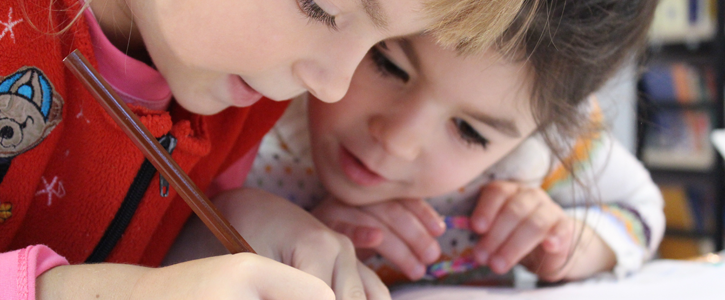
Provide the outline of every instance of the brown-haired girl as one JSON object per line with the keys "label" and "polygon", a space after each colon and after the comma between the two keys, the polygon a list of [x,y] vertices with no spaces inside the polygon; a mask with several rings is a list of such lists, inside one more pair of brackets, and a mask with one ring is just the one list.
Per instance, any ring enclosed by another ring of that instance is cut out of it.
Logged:
{"label": "brown-haired girl", "polygon": [[[624,274],[635,270],[655,251],[663,232],[662,198],[645,169],[601,129],[601,120],[590,117],[596,109],[585,101],[621,64],[641,48],[656,1],[589,0],[585,1],[549,0],[539,6],[526,7],[536,12],[531,26],[525,31],[524,42],[508,52],[492,50],[461,56],[457,50],[438,47],[431,36],[389,40],[372,49],[356,72],[344,102],[324,105],[315,101],[293,105],[263,144],[247,185],[262,188],[311,208],[329,192],[328,199],[315,212],[327,224],[349,235],[358,246],[372,248],[393,263],[410,279],[419,279],[426,274],[426,265],[438,260],[443,246],[447,262],[462,257],[475,264],[490,266],[494,272],[503,273],[520,261],[545,280],[579,279],[604,270]],[[449,213],[470,215],[470,228],[476,237],[469,242],[470,231],[455,245],[439,245],[434,238],[445,230],[435,211],[421,199],[453,192],[485,172],[484,177],[466,188],[473,202],[464,202],[454,193],[439,197],[435,207]],[[500,160],[517,148],[525,153]],[[513,181],[491,182],[490,176]],[[391,273],[381,265],[379,271]]]}

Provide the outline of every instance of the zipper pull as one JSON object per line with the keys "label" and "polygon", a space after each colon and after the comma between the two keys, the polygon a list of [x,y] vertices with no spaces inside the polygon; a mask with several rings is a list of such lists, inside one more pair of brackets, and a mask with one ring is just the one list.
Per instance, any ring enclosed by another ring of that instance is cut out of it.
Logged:
{"label": "zipper pull", "polygon": [[[170,155],[171,155],[177,144],[177,139],[170,134],[166,134],[159,139],[159,143],[165,148]],[[170,188],[168,181],[159,173],[160,193],[161,197],[167,197],[169,192]]]}

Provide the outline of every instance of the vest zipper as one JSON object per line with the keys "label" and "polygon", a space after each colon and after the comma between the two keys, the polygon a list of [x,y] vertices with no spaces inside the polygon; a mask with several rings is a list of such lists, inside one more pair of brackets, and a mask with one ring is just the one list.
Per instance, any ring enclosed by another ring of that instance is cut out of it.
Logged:
{"label": "vest zipper", "polygon": [[[97,263],[104,262],[122,236],[128,226],[152,180],[157,171],[148,159],[145,159],[135,177],[118,211],[102,237],[89,257],[87,258],[86,263]],[[171,134],[167,134],[159,138],[159,143],[171,154],[176,146],[177,140]],[[160,176],[161,195],[165,197],[168,193],[168,182]]]}
{"label": "vest zipper", "polygon": [[[170,189],[169,187],[169,183],[160,173],[159,175],[160,191],[160,195],[163,197],[167,197]],[[175,148],[177,144],[177,140],[172,136],[169,134],[163,137],[162,138],[162,139],[167,136],[169,136],[169,145],[163,147],[169,152],[167,153],[171,154]]]}

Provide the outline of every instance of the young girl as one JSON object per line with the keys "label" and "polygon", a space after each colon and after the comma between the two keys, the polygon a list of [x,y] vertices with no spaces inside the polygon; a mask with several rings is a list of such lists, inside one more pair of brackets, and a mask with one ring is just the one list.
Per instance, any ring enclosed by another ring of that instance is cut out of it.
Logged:
{"label": "young girl", "polygon": [[[236,187],[225,184],[223,172],[245,172],[254,156],[253,148],[282,112],[286,104],[261,99],[283,100],[307,91],[330,103],[339,100],[346,92],[352,72],[369,48],[382,39],[431,29],[450,44],[473,41],[473,49],[498,36],[512,19],[522,1],[486,2],[463,0],[420,1],[416,0],[356,1],[331,0],[217,1],[79,0],[19,0],[0,3],[0,15],[3,19],[0,34],[0,210],[0,264],[3,286],[0,299],[44,298],[156,297],[206,297],[283,299],[288,297],[326,299],[334,297],[329,285],[343,300],[364,290],[370,298],[386,298],[386,292],[368,269],[358,268],[351,250],[338,245],[347,243],[304,212],[287,204],[254,206],[267,200],[253,191],[236,190],[220,194],[216,199],[239,199],[247,214],[264,215],[267,222],[238,229],[263,255],[274,256],[279,252],[296,252],[316,265],[299,264],[294,256],[279,259],[322,280],[256,255],[244,254],[201,260],[163,269],[150,269],[133,265],[158,266],[190,212],[173,190],[167,195],[153,167],[63,65],[62,58],[78,48],[106,78],[200,188],[219,191]],[[311,244],[303,238],[310,236],[328,237],[326,245]],[[466,27],[483,16],[500,14],[475,27]],[[299,239],[262,234],[271,228]],[[114,262],[134,265],[110,264],[79,265],[84,262]],[[451,3],[463,5],[454,9],[445,8]]]}
{"label": "young girl", "polygon": [[[330,192],[330,196],[315,212],[327,224],[348,234],[360,246],[371,246],[412,280],[424,277],[427,265],[437,260],[443,247],[445,260],[452,263],[488,265],[495,273],[504,273],[519,261],[545,280],[579,279],[601,271],[613,271],[621,276],[635,270],[654,253],[664,230],[661,196],[644,168],[626,151],[602,132],[591,134],[587,121],[597,110],[583,102],[642,43],[656,1],[579,1],[553,0],[538,9],[520,50],[511,58],[492,50],[478,56],[459,56],[456,52],[439,48],[429,36],[387,41],[372,49],[356,72],[344,102],[327,105],[314,101],[293,105],[263,144],[246,185],[264,188],[311,209]],[[470,215],[474,239],[444,236],[446,243],[439,246],[433,238],[444,230],[440,221],[422,201],[409,200],[440,195],[457,189],[476,178],[465,190],[466,197],[452,194],[432,199],[432,204],[443,214]],[[389,268],[379,261],[368,261],[381,272],[389,272]],[[518,146],[522,147],[503,161],[499,161]],[[559,164],[549,167],[550,160],[558,160]],[[490,183],[493,179],[516,180]]]}

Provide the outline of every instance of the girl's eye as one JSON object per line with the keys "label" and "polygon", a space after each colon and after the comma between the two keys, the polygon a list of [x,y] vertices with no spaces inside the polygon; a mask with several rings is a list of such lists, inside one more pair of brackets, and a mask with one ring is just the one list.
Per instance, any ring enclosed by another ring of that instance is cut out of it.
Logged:
{"label": "girl's eye", "polygon": [[332,29],[337,30],[337,26],[335,22],[335,16],[331,15],[326,12],[313,0],[297,0],[302,11],[306,15],[311,19],[322,23]]}
{"label": "girl's eye", "polygon": [[489,143],[489,140],[480,135],[470,124],[463,120],[459,118],[455,118],[451,121],[453,121],[460,136],[464,141],[470,145],[476,145],[480,146],[485,149],[486,149]]}
{"label": "girl's eye", "polygon": [[[387,58],[377,47],[373,47],[370,51],[372,60],[378,71],[384,76],[393,76],[399,79],[404,82],[408,82],[409,78],[410,78],[409,74],[400,68]],[[379,47],[385,47],[385,44],[380,44]]]}

